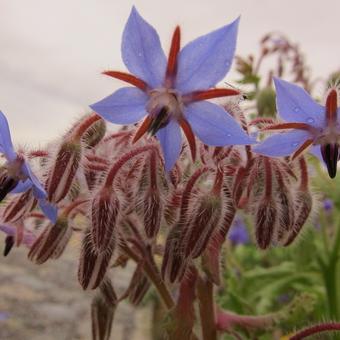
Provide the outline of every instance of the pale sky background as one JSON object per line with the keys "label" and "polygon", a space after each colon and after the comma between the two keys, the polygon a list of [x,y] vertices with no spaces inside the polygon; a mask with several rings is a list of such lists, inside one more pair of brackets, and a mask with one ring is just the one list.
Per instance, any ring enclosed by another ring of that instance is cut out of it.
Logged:
{"label": "pale sky background", "polygon": [[[183,43],[228,23],[241,15],[241,20],[238,39],[237,54],[244,55],[258,50],[258,41],[268,31],[279,31],[285,33],[294,42],[300,43],[315,76],[325,76],[332,71],[340,68],[340,45],[339,38],[340,0],[232,0],[181,0],[158,1],[154,0],[20,0],[0,0],[0,109],[8,116],[14,142],[35,146],[40,145],[57,137],[78,117],[87,110],[87,105],[97,101],[108,95],[121,86],[121,82],[103,76],[99,73],[106,69],[126,70],[121,60],[120,51],[121,35],[133,3],[143,17],[158,30],[164,49],[168,50],[173,29],[177,23],[181,25]],[[230,75],[227,80],[232,81]]]}

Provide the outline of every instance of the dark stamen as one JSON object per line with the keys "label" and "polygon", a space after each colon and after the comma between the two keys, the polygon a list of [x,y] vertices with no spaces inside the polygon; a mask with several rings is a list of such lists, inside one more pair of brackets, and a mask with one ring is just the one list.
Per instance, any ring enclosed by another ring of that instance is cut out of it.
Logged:
{"label": "dark stamen", "polygon": [[8,176],[4,175],[0,180],[0,202],[6,197],[8,193],[12,191],[16,186],[18,184],[18,180]]}
{"label": "dark stamen", "polygon": [[321,153],[324,161],[327,166],[328,171],[330,178],[334,178],[336,176],[337,168],[337,163],[339,154],[338,150],[340,146],[336,143],[331,143],[333,144],[328,144],[321,146]]}
{"label": "dark stamen", "polygon": [[163,107],[154,119],[150,125],[148,129],[148,131],[152,137],[153,136],[157,133],[157,131],[166,126],[169,121],[168,110],[168,108],[167,107]]}
{"label": "dark stamen", "polygon": [[12,248],[15,242],[14,237],[13,235],[7,235],[5,241],[5,246],[3,254],[5,256],[7,256]]}

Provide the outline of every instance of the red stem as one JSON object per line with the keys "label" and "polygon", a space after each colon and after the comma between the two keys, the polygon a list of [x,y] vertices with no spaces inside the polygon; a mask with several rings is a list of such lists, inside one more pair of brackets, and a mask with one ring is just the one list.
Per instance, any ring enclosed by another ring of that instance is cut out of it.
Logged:
{"label": "red stem", "polygon": [[116,175],[119,170],[125,163],[141,153],[151,150],[157,150],[157,146],[155,145],[146,145],[137,148],[129,152],[120,158],[111,168],[108,174],[104,186],[109,189],[112,185]]}
{"label": "red stem", "polygon": [[335,323],[331,322],[329,323],[319,324],[305,329],[298,332],[293,336],[288,339],[292,340],[300,340],[310,336],[316,334],[323,332],[340,330],[340,323]]}

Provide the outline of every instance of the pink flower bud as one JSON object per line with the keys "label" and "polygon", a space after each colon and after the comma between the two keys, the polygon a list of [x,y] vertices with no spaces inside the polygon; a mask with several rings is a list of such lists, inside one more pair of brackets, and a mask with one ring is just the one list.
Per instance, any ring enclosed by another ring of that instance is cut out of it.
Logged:
{"label": "pink flower bud", "polygon": [[222,209],[221,198],[213,194],[204,195],[198,199],[197,205],[190,222],[189,223],[188,230],[186,234],[183,239],[183,245],[184,253],[186,257],[191,256],[192,258],[196,258],[201,255],[220,220],[221,216]]}
{"label": "pink flower bud", "polygon": [[3,210],[2,215],[3,222],[8,223],[12,223],[16,222],[21,219],[29,212],[34,208],[37,203],[36,199],[34,198],[32,190],[29,190],[19,195],[15,195],[8,203]]}
{"label": "pink flower bud", "polygon": [[46,188],[48,195],[48,200],[56,203],[60,202],[69,192],[74,179],[76,173],[79,167],[81,156],[81,145],[79,141],[72,141],[66,140],[60,147],[55,160],[49,172],[48,178],[46,184]]}
{"label": "pink flower bud", "polygon": [[312,209],[313,199],[309,191],[297,191],[294,204],[295,216],[294,223],[292,228],[284,245],[287,246],[291,244],[295,239],[301,230],[303,226],[308,218]]}
{"label": "pink flower bud", "polygon": [[106,273],[114,250],[115,244],[114,238],[111,241],[103,252],[98,253],[95,248],[92,241],[92,235],[90,231],[87,231],[82,243],[82,247],[78,271],[78,279],[80,283],[84,290],[88,288],[93,289],[97,288],[101,283],[104,278]]}
{"label": "pink flower bud", "polygon": [[69,225],[67,219],[60,217],[57,221],[55,225],[51,226],[52,225],[47,226],[35,241],[32,246],[28,254],[29,259],[37,264],[42,264],[49,259],[58,259],[62,254],[71,237],[72,233],[72,229]]}
{"label": "pink flower bud", "polygon": [[105,252],[107,248],[115,238],[114,229],[115,231],[117,217],[119,212],[120,204],[115,192],[107,187],[103,187],[94,197],[92,201],[91,216],[91,232],[93,245],[98,253]]}
{"label": "pink flower bud", "polygon": [[269,247],[273,239],[274,231],[277,221],[277,207],[274,201],[267,199],[263,199],[259,204],[256,210],[255,217],[255,232],[256,240],[258,245],[261,249],[265,249]]}

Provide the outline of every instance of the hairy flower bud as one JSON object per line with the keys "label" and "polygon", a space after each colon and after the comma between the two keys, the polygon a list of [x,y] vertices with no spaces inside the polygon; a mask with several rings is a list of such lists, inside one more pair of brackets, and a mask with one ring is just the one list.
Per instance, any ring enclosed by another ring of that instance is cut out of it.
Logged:
{"label": "hairy flower bud", "polygon": [[82,247],[78,271],[78,279],[81,285],[84,290],[88,288],[93,289],[97,288],[101,283],[105,276],[107,270],[114,250],[115,244],[114,238],[108,245],[105,251],[98,253],[95,248],[92,241],[92,235],[89,229],[86,233],[82,243]]}
{"label": "hairy flower bud", "polygon": [[286,241],[284,244],[286,246],[290,245],[295,239],[301,230],[307,219],[312,209],[313,199],[309,191],[297,191],[294,203],[295,217],[293,227],[290,232]]}
{"label": "hairy flower bud", "polygon": [[129,302],[136,306],[139,305],[142,300],[149,289],[151,285],[150,281],[149,280],[145,274],[141,265],[138,265],[131,279],[128,291]]}
{"label": "hairy flower bud", "polygon": [[184,253],[186,257],[191,256],[192,258],[196,258],[201,255],[220,220],[222,210],[221,197],[210,194],[201,196],[197,204],[196,209],[193,217],[189,223],[188,230],[184,237],[183,242]]}
{"label": "hairy flower bud", "polygon": [[179,222],[172,227],[167,238],[165,248],[163,260],[162,265],[161,272],[163,279],[169,280],[172,283],[182,278],[184,274],[186,265],[188,259],[184,255],[182,244],[182,229],[186,226]]}
{"label": "hairy flower bud", "polygon": [[115,237],[114,230],[116,226],[116,222],[119,210],[120,204],[115,192],[108,188],[104,187],[96,194],[92,201],[91,216],[91,232],[93,245],[97,252],[105,252],[110,243],[114,241]]}
{"label": "hairy flower bud", "polygon": [[2,218],[3,222],[8,223],[12,223],[16,222],[22,218],[30,211],[36,206],[37,202],[33,195],[32,190],[29,190],[19,195],[15,195],[8,203],[5,207],[2,213]]}
{"label": "hairy flower bud", "polygon": [[102,140],[105,135],[106,131],[106,124],[104,120],[100,119],[92,124],[86,131],[82,136],[82,139],[86,145],[90,147],[94,147]]}
{"label": "hairy flower bud", "polygon": [[37,264],[42,264],[49,259],[57,259],[61,256],[65,249],[71,237],[72,233],[72,229],[69,224],[66,218],[60,217],[57,221],[55,225],[51,226],[52,225],[47,226],[35,241],[32,246],[28,254],[29,259]]}
{"label": "hairy flower bud", "polygon": [[256,211],[255,216],[255,232],[256,240],[258,245],[261,249],[265,249],[269,247],[273,239],[274,232],[275,226],[277,222],[277,209],[276,205],[274,201],[267,199],[263,199],[259,204]]}
{"label": "hairy flower bud", "polygon": [[79,141],[73,141],[67,140],[61,144],[55,160],[49,172],[48,178],[46,184],[46,188],[48,195],[48,200],[56,203],[60,202],[69,192],[80,163],[81,155],[81,145]]}
{"label": "hairy flower bud", "polygon": [[290,231],[292,230],[294,223],[295,211],[293,198],[289,191],[283,186],[277,188],[276,200],[278,208],[278,223],[277,238],[279,242],[282,242]]}
{"label": "hairy flower bud", "polygon": [[103,296],[97,294],[93,299],[91,306],[92,333],[92,340],[110,340],[112,326],[114,315],[116,309],[116,305],[114,306],[108,304]]}

